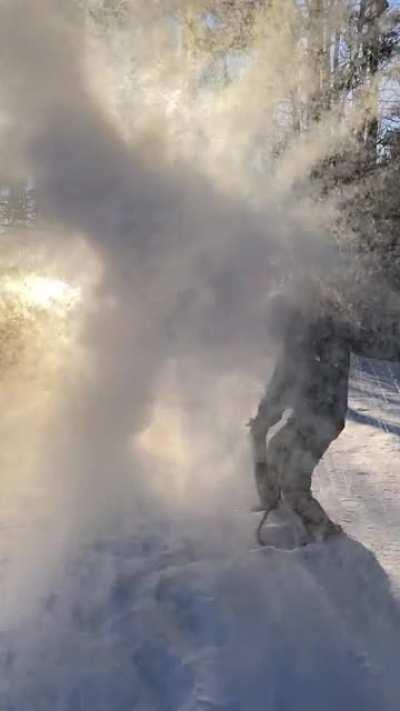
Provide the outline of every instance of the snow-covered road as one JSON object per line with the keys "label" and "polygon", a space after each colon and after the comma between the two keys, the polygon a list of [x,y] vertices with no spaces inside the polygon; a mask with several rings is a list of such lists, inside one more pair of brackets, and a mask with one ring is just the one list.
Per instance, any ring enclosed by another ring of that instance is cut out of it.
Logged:
{"label": "snow-covered road", "polygon": [[[315,477],[315,490],[331,514],[344,526],[345,534],[327,543],[288,552],[253,548],[252,539],[255,518],[238,511],[212,536],[213,522],[206,517],[190,530],[182,522],[160,521],[156,527],[143,527],[124,539],[105,539],[86,547],[53,579],[30,612],[13,621],[0,613],[0,711],[398,711],[400,704],[400,609],[395,597],[400,589],[400,546],[397,528],[400,521],[400,467],[398,457],[400,442],[400,371],[384,363],[368,361],[354,363],[349,416],[346,429],[319,467]],[[2,535],[3,585],[6,594],[13,537],[21,524],[4,502]],[[46,522],[29,519],[28,492],[25,526],[46,536]],[[41,559],[34,558],[25,556],[25,564],[36,565],[39,578]],[[200,542],[202,526],[210,533]]]}

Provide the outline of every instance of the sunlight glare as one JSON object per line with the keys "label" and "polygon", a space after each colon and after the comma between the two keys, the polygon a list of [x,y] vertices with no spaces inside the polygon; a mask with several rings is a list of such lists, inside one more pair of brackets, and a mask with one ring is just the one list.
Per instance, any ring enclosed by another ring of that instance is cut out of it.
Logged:
{"label": "sunlight glare", "polygon": [[68,310],[74,306],[80,299],[80,289],[69,284],[61,279],[35,275],[30,275],[20,279],[10,279],[3,283],[3,289],[6,293],[15,295],[31,306],[48,309],[53,308],[61,308],[64,310]]}

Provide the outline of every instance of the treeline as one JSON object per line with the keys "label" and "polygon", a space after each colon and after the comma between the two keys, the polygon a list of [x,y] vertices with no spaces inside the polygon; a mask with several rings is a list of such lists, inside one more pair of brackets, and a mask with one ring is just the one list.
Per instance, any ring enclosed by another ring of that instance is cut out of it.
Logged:
{"label": "treeline", "polygon": [[400,5],[383,0],[207,0],[185,5],[186,10],[182,14],[188,51],[216,56],[232,52],[252,52],[253,61],[263,63],[274,59],[270,56],[274,49],[281,49],[281,62],[287,66],[276,67],[277,81],[284,79],[288,90],[281,113],[281,136],[276,138],[282,151],[293,135],[308,131],[332,111],[339,120],[351,121],[351,107],[358,109],[363,100],[363,119],[357,118],[356,138],[364,171],[378,160],[389,156],[397,144],[400,121],[399,65],[400,35]]}
{"label": "treeline", "polygon": [[11,181],[5,177],[0,183],[0,232],[6,232],[10,230],[28,227],[34,223],[37,215],[37,201],[35,197],[33,186],[29,181],[23,178],[19,180],[15,179]]}
{"label": "treeline", "polygon": [[[398,196],[400,189],[400,2],[385,0],[170,0],[162,10],[169,25],[173,24],[182,59],[190,68],[197,63],[203,66],[224,68],[220,84],[221,92],[233,79],[229,70],[231,57],[236,57],[236,65],[250,60],[259,73],[257,100],[261,107],[269,106],[263,160],[269,164],[290,160],[291,153],[301,141],[320,146],[305,163],[302,179],[319,200],[333,195],[339,205],[340,223],[335,227],[338,238],[351,235],[356,248],[362,250],[378,249],[383,253],[397,249],[400,220]],[[113,32],[125,27],[133,13],[138,16],[142,4],[132,0],[74,0],[81,20],[88,23],[89,30]],[[0,194],[1,221],[10,224],[25,214],[28,220],[35,214],[32,196],[18,186]],[[191,90],[197,91],[195,80]]]}
{"label": "treeline", "polygon": [[332,228],[340,242],[345,236],[347,246],[362,251],[376,250],[393,271],[393,257],[400,253],[400,159],[400,4],[381,0],[212,0],[201,3],[193,3],[183,15],[186,45],[190,54],[207,55],[211,60],[234,53],[250,54],[252,62],[259,63],[261,76],[264,70],[263,64],[272,65],[278,90],[271,86],[271,71],[266,71],[265,94],[262,83],[258,84],[260,102],[274,103],[269,112],[275,116],[272,135],[269,125],[267,161],[290,160],[290,154],[299,142],[308,140],[311,147],[318,140],[325,145],[305,167],[303,178],[318,200],[333,196],[338,206],[339,221]]}
{"label": "treeline", "polygon": [[[314,147],[318,141],[323,147],[310,153],[311,158],[304,166],[304,173],[300,178],[314,194],[316,200],[333,198],[338,206],[338,222],[331,227],[340,241],[345,238],[347,246],[362,251],[376,250],[388,264],[399,250],[400,210],[398,196],[400,192],[400,2],[384,0],[173,0],[165,3],[166,18],[173,17],[180,30],[180,51],[190,70],[197,65],[215,69],[219,74],[219,90],[223,91],[232,79],[229,69],[231,57],[249,59],[266,82],[258,81],[257,88],[260,110],[267,106],[266,140],[261,152],[269,171],[272,162],[290,161],[291,153],[301,140]],[[98,28],[122,27],[138,4],[128,0],[76,0],[92,26]],[[199,77],[198,73],[191,85],[194,92],[198,89]]]}

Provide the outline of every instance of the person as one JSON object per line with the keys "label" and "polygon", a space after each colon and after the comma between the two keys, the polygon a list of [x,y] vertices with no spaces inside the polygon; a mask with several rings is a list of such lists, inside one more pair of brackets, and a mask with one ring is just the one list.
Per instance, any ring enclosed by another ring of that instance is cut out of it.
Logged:
{"label": "person", "polygon": [[[260,502],[260,509],[265,513],[258,532],[270,512],[277,507],[281,499],[300,517],[305,527],[309,541],[322,540],[341,531],[340,526],[333,522],[313,495],[311,488],[313,471],[330,445],[344,428],[348,399],[348,386],[351,348],[345,324],[335,317],[335,311],[319,301],[318,307],[292,308],[291,317],[286,319],[286,327],[277,363],[255,416],[249,423],[253,447],[255,480]],[[268,431],[279,422],[281,426],[266,443]]]}

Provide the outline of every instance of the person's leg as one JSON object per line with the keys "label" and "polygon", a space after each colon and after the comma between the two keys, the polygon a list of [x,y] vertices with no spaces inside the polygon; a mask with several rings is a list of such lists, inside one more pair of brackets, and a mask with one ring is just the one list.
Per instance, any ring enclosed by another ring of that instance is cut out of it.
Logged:
{"label": "person's leg", "polygon": [[313,471],[334,439],[339,435],[344,426],[344,420],[321,418],[310,418],[307,423],[291,423],[294,430],[291,450],[288,454],[280,481],[283,495],[285,500],[289,505],[301,518],[309,534],[314,538],[324,538],[341,530],[333,522],[313,495],[311,489]]}
{"label": "person's leg", "polygon": [[338,436],[344,425],[343,419],[334,418],[330,419],[310,417],[301,421],[294,414],[281,429],[272,437],[267,450],[268,469],[275,472],[284,500],[301,518],[311,538],[324,538],[333,533],[337,532],[341,529],[334,524],[311,492],[312,472],[333,440]]}
{"label": "person's leg", "polygon": [[256,488],[260,502],[260,509],[268,512],[274,509],[278,504],[280,497],[279,479],[273,470],[267,464],[267,455],[266,438],[269,427],[269,420],[263,417],[262,410],[260,407],[258,414],[250,423],[250,432],[252,441],[254,473]]}
{"label": "person's leg", "polygon": [[270,511],[276,507],[280,498],[280,491],[278,478],[274,470],[269,467],[267,461],[267,454],[266,439],[269,429],[281,420],[286,404],[286,392],[292,381],[292,377],[288,365],[288,358],[282,353],[267,386],[265,394],[259,404],[256,416],[250,420],[249,424],[253,455],[255,483],[260,502],[260,510]]}
{"label": "person's leg", "polygon": [[320,338],[312,342],[301,392],[293,414],[286,424],[286,431],[278,432],[277,439],[270,443],[267,453],[267,462],[273,466],[274,459],[279,462],[279,481],[283,498],[300,517],[312,538],[324,538],[341,529],[334,524],[311,492],[312,476],[313,471],[334,439],[338,436],[344,427],[347,405],[350,356],[347,343],[337,337],[334,330],[332,337],[321,325],[315,334]]}

